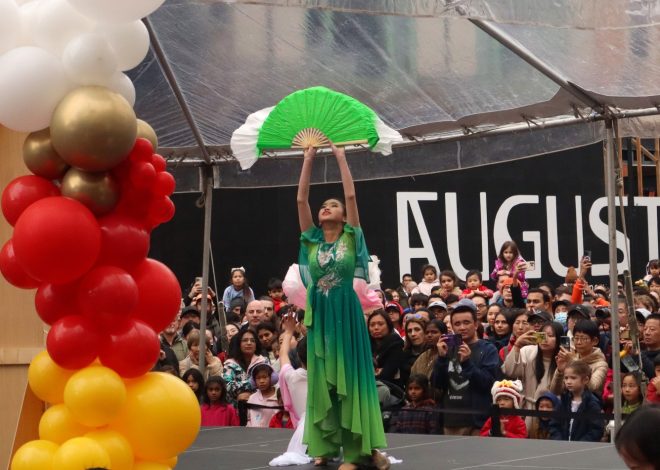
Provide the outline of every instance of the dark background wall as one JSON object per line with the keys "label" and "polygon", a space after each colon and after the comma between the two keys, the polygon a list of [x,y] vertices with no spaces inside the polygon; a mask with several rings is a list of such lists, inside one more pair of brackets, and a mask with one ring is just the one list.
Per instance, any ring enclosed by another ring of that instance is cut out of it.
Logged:
{"label": "dark background wall", "polygon": [[[502,203],[512,195],[539,195],[539,204],[518,205],[510,212],[507,225],[511,237],[517,241],[526,259],[534,259],[533,244],[522,241],[522,231],[540,231],[542,249],[540,262],[543,267],[542,278],[558,284],[563,280],[549,267],[546,207],[546,196],[556,196],[558,216],[555,222],[559,233],[558,256],[565,266],[577,264],[576,197],[581,195],[584,247],[591,250],[594,263],[607,263],[608,246],[594,234],[588,218],[593,202],[604,195],[601,145],[592,146],[495,165],[422,176],[356,183],[361,222],[370,252],[381,259],[383,287],[396,287],[399,277],[399,253],[397,225],[404,214],[397,215],[397,192],[436,192],[438,201],[421,202],[420,206],[440,268],[449,267],[444,193],[456,193],[459,225],[460,259],[465,268],[482,268],[480,193],[486,193],[488,226],[489,270],[496,255],[493,236],[495,216]],[[213,205],[212,247],[219,290],[227,287],[230,267],[244,266],[251,284],[257,294],[265,292],[266,281],[272,276],[283,277],[289,265],[296,262],[299,233],[295,201],[297,187],[215,190]],[[185,290],[201,272],[202,250],[203,210],[194,205],[200,194],[175,194],[176,214],[172,221],[153,232],[151,256],[168,264],[178,276]],[[649,252],[646,207],[627,211],[631,238],[634,278],[642,277]],[[314,215],[322,200],[341,194],[341,185],[315,185],[311,191],[311,204]],[[421,246],[419,235],[408,207],[410,226],[410,246]],[[424,259],[412,260],[412,271],[416,279]],[[601,221],[607,223],[606,208],[598,214]],[[606,275],[596,281],[607,283]],[[540,281],[532,278],[532,286]],[[619,250],[619,262],[623,255]]]}

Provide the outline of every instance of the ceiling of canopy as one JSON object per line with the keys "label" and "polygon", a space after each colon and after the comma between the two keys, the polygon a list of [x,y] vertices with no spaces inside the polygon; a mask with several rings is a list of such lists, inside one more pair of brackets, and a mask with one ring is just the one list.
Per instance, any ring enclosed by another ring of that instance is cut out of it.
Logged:
{"label": "ceiling of canopy", "polygon": [[[232,133],[254,111],[271,106],[295,90],[320,84],[350,95],[372,107],[387,124],[399,130],[412,143],[448,136],[472,136],[481,164],[488,163],[488,144],[483,132],[522,123],[536,130],[548,119],[589,118],[603,113],[602,105],[616,112],[657,108],[660,99],[660,0],[567,1],[527,0],[489,1],[303,0],[235,1],[230,3],[208,0],[169,0],[148,19],[156,41],[146,60],[130,73],[137,90],[136,112],[156,129],[163,153],[189,160],[201,160],[203,147],[226,172],[236,175],[231,186],[292,184],[289,177],[256,180],[254,174],[271,167],[299,163],[295,158],[261,164],[255,172],[239,173],[227,147]],[[553,132],[553,146],[567,148],[598,140],[602,135],[591,127],[580,131]],[[508,153],[512,159],[542,153],[547,143],[509,136]],[[396,176],[411,173],[409,166],[397,165],[397,155],[409,154],[411,149],[394,151],[387,175]],[[423,158],[412,173],[443,171],[429,158]],[[552,80],[520,56],[520,50],[551,70]],[[491,29],[518,47],[516,53],[484,31]],[[449,155],[460,167],[466,167],[457,156],[455,142]],[[425,145],[426,152],[443,152],[431,145]],[[372,156],[378,166],[386,161],[380,156]],[[530,135],[521,127],[516,135]],[[164,70],[172,70],[169,82]]]}

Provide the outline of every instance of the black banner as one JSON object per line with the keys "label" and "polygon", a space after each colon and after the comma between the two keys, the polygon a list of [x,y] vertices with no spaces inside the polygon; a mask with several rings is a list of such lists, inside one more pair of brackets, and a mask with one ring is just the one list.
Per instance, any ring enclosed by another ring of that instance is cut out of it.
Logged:
{"label": "black banner", "polygon": [[[562,282],[567,266],[576,266],[585,249],[592,252],[594,282],[608,283],[607,205],[604,193],[602,146],[593,145],[586,147],[499,164],[422,176],[358,182],[356,186],[361,220],[370,253],[380,258],[383,287],[396,287],[403,272],[411,272],[417,281],[421,278],[420,267],[428,261],[442,269],[453,269],[462,279],[468,269],[480,269],[487,279],[503,240],[516,240],[524,259],[535,261],[536,270],[527,274],[532,287],[542,279],[558,284]],[[230,267],[244,266],[255,293],[264,293],[269,276],[283,277],[289,265],[297,261],[299,231],[296,208],[296,187],[282,188],[215,190],[213,206],[212,246],[218,287],[222,291],[229,283]],[[157,229],[153,234],[151,256],[167,263],[177,273],[184,290],[201,274],[203,211],[195,205],[199,194],[176,194],[176,215],[172,222]],[[642,278],[647,260],[658,257],[658,217],[660,197],[625,197],[626,213],[634,279]],[[311,201],[314,216],[323,200],[342,194],[341,184],[312,186]],[[624,238],[619,220],[618,247],[619,273],[625,268]]]}

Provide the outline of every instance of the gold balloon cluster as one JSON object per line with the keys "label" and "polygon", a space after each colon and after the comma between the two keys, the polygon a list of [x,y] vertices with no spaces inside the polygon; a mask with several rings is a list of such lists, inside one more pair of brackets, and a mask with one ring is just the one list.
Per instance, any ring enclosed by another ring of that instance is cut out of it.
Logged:
{"label": "gold balloon cluster", "polygon": [[28,370],[28,383],[37,397],[51,404],[39,421],[39,440],[30,441],[17,450],[12,460],[10,470],[28,470],[41,469],[76,470],[86,468],[104,468],[116,470],[169,470],[176,465],[177,455],[190,445],[198,433],[201,417],[197,399],[188,386],[178,378],[165,373],[151,372],[134,379],[122,379],[117,373],[97,363],[76,371],[60,368],[44,350],[34,358]]}
{"label": "gold balloon cluster", "polygon": [[33,174],[46,178],[62,180],[62,195],[75,199],[87,206],[95,215],[100,216],[112,211],[119,199],[119,189],[117,183],[109,171],[128,157],[138,136],[150,140],[155,153],[158,145],[158,139],[152,127],[144,121],[137,119],[131,106],[122,96],[103,87],[91,86],[79,88],[71,92],[59,103],[52,117],[50,127],[28,135],[23,147],[24,162]]}

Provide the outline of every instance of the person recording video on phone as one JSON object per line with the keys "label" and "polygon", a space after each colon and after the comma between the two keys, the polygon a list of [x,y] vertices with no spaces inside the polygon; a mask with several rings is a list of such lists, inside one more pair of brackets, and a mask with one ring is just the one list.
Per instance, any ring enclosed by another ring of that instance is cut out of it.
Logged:
{"label": "person recording video on phone", "polygon": [[[477,337],[477,308],[470,299],[462,299],[456,305],[450,316],[453,335],[442,335],[437,343],[438,357],[435,362],[431,381],[435,387],[447,391],[443,400],[443,407],[458,409],[488,409],[491,404],[491,386],[501,376],[499,355],[495,346]],[[488,416],[482,415],[456,414],[445,414],[444,419],[444,433],[448,435],[478,435]]]}

